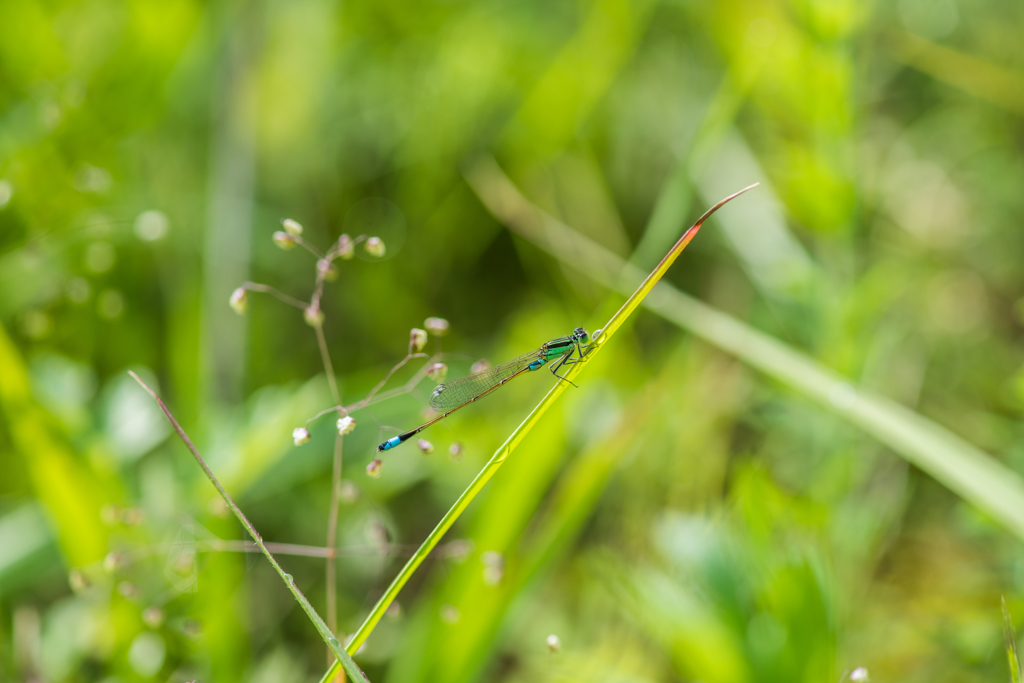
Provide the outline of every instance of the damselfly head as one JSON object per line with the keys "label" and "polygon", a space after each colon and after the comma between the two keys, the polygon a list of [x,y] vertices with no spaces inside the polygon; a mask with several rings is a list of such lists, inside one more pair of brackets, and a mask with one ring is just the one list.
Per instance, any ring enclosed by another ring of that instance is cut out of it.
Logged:
{"label": "damselfly head", "polygon": [[573,335],[579,343],[583,344],[587,344],[590,338],[588,333],[585,329],[581,327],[577,327],[574,331]]}

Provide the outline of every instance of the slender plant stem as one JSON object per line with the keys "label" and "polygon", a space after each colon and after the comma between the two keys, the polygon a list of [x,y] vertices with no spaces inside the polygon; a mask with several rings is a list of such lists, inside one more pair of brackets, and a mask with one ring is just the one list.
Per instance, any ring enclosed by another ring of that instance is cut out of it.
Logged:
{"label": "slender plant stem", "polygon": [[333,400],[336,404],[340,402],[340,396],[332,364],[323,331],[322,322],[316,322],[314,326],[316,331],[318,344]]}
{"label": "slender plant stem", "polygon": [[160,397],[133,372],[129,371],[130,375],[151,395],[167,418],[175,431],[185,444],[225,502],[248,532],[303,609],[333,653],[346,673],[355,681],[370,682],[348,654],[297,586],[292,576],[284,572],[264,543],[262,538],[251,523],[223,487],[189,438]]}
{"label": "slender plant stem", "polygon": [[294,241],[319,259],[325,258],[325,256],[314,246],[298,235],[293,235],[292,237]]}
{"label": "slender plant stem", "polygon": [[[432,365],[443,360],[445,354],[437,354],[429,358],[424,366],[404,385],[381,393],[377,393],[382,387],[384,382],[380,382],[365,398],[349,406],[334,405],[322,410],[306,420],[306,426],[331,412],[338,412],[346,415],[406,393],[412,391],[427,374]],[[428,357],[423,353],[416,353],[402,360],[388,372],[385,381],[398,369],[411,358]]]}
{"label": "slender plant stem", "polygon": [[373,398],[395,373],[415,357],[419,355],[425,356],[426,354],[414,354],[410,352],[410,353],[389,370],[381,380],[369,393],[363,401],[364,404],[369,403]]}
{"label": "slender plant stem", "polygon": [[[392,582],[360,627],[345,646],[349,652],[355,652],[362,645],[410,577],[493,475],[575,377],[601,349],[653,288],[711,215],[729,201],[756,186],[755,184],[727,197],[705,212],[679,239],[635,291],[601,329],[595,332],[587,363],[577,363],[569,366],[564,375],[569,382],[557,382],[523,422],[506,440],[428,536]],[[339,670],[339,663],[335,662],[321,680],[321,683],[330,682]]]}
{"label": "slender plant stem", "polygon": [[335,438],[331,485],[331,493],[326,547],[329,553],[326,562],[326,583],[327,623],[331,632],[337,634],[336,566],[337,528],[340,501],[339,497],[342,467],[343,443],[343,436],[336,433]]}
{"label": "slender plant stem", "polygon": [[271,286],[263,284],[250,282],[245,282],[242,287],[247,290],[270,294],[284,303],[303,310],[307,307],[307,303],[296,299],[282,292]]}
{"label": "slender plant stem", "polygon": [[[306,545],[270,542],[264,544],[267,549],[280,555],[286,555],[323,558],[351,557],[361,555],[386,554],[393,556],[409,556],[415,550],[415,546],[399,544],[352,546],[340,549]],[[196,541],[196,545],[202,549],[217,552],[260,552],[259,546],[245,541],[209,540],[205,541]],[[173,543],[166,547],[173,547]]]}

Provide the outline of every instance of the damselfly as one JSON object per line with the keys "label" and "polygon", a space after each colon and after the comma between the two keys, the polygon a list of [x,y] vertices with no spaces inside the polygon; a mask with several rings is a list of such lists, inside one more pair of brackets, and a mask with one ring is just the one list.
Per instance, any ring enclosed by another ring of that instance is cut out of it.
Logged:
{"label": "damselfly", "polygon": [[555,361],[550,367],[551,372],[562,381],[568,381],[556,371],[563,366],[582,362],[591,348],[589,335],[583,327],[577,327],[572,334],[546,342],[540,348],[505,363],[436,387],[431,394],[429,401],[431,408],[440,414],[417,428],[389,439],[377,447],[378,452],[392,449],[433,424],[493,391],[512,379],[525,373],[537,370],[551,361]]}

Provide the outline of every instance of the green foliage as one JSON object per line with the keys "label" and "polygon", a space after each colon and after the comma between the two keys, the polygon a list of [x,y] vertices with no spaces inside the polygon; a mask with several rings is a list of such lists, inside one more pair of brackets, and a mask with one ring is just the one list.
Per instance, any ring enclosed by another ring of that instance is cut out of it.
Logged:
{"label": "green foliage", "polygon": [[[325,553],[337,544],[336,603],[338,637],[356,632],[400,569],[550,387],[544,372],[518,381],[423,432],[436,448],[424,456],[410,443],[385,455],[379,479],[364,474],[380,440],[419,422],[429,380],[352,413],[359,426],[343,439],[336,534],[331,538],[334,414],[310,424],[311,441],[295,448],[291,431],[334,403],[315,334],[298,310],[252,290],[242,319],[227,304],[243,281],[267,283],[304,302],[314,292],[314,259],[300,249],[281,252],[270,239],[285,216],[301,222],[305,240],[321,247],[379,226],[387,253],[341,261],[322,298],[323,330],[344,405],[362,400],[406,352],[409,330],[434,315],[451,321],[451,334],[428,343],[459,377],[481,356],[499,363],[582,324],[595,331],[705,206],[756,180],[762,186],[714,217],[652,295],[526,436],[415,573],[354,658],[372,681],[838,680],[863,665],[877,681],[1005,680],[998,602],[1020,615],[1024,380],[1022,293],[1024,8],[994,0],[802,1],[499,3],[105,1],[83,3],[0,2],[0,679],[63,681],[317,681],[331,663],[316,630],[263,558],[244,552],[246,535],[126,370],[133,369],[166,400],[215,473],[328,624]],[[417,377],[419,359],[398,370],[384,392]],[[368,213],[367,198],[395,211]]]}

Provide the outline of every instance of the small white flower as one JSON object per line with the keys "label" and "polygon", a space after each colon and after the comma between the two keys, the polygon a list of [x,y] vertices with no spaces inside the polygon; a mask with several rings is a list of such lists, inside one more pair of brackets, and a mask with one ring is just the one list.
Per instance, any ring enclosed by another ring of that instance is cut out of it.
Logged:
{"label": "small white flower", "polygon": [[422,453],[426,455],[433,453],[434,447],[432,443],[424,439],[419,439],[417,444]]}
{"label": "small white flower", "polygon": [[273,242],[280,248],[284,250],[290,250],[296,246],[296,241],[292,235],[282,231],[273,232],[272,238]]}
{"label": "small white flower", "polygon": [[381,258],[386,254],[386,247],[382,240],[378,237],[370,237],[365,244],[365,249],[367,253],[374,257]]}
{"label": "small white flower", "polygon": [[293,219],[289,218],[282,220],[282,225],[287,233],[292,236],[298,236],[302,234],[303,230],[303,226]]}
{"label": "small white flower", "polygon": [[229,299],[229,305],[237,314],[242,315],[247,311],[248,305],[248,290],[242,286],[233,291]]}
{"label": "small white flower", "polygon": [[410,332],[410,345],[414,351],[419,352],[424,348],[427,342],[428,336],[425,330],[417,328],[413,328]]}
{"label": "small white flower", "polygon": [[854,683],[866,683],[869,679],[868,670],[864,667],[857,667],[850,675],[850,681]]}
{"label": "small white flower", "polygon": [[310,440],[311,436],[307,428],[302,427],[293,429],[292,437],[295,446],[299,446],[305,444]]}
{"label": "small white flower", "polygon": [[491,366],[490,362],[486,359],[481,359],[474,363],[471,367],[471,374],[475,374],[486,370],[490,368]]}
{"label": "small white flower", "polygon": [[352,432],[355,428],[357,423],[355,419],[350,416],[345,416],[337,419],[337,427],[339,435],[346,435]]}
{"label": "small white flower", "polygon": [[558,653],[561,647],[561,642],[559,637],[555,634],[551,634],[546,638],[546,642],[547,646],[552,653]]}
{"label": "small white flower", "polygon": [[447,375],[447,365],[443,363],[435,363],[428,369],[427,376],[432,380],[438,382],[443,382]]}
{"label": "small white flower", "polygon": [[440,614],[441,620],[447,624],[455,624],[460,620],[461,614],[457,607],[450,604],[446,604],[441,607]]}
{"label": "small white flower", "polygon": [[427,331],[436,336],[443,336],[450,330],[450,323],[445,319],[437,317],[430,317],[425,320],[424,325]]}

